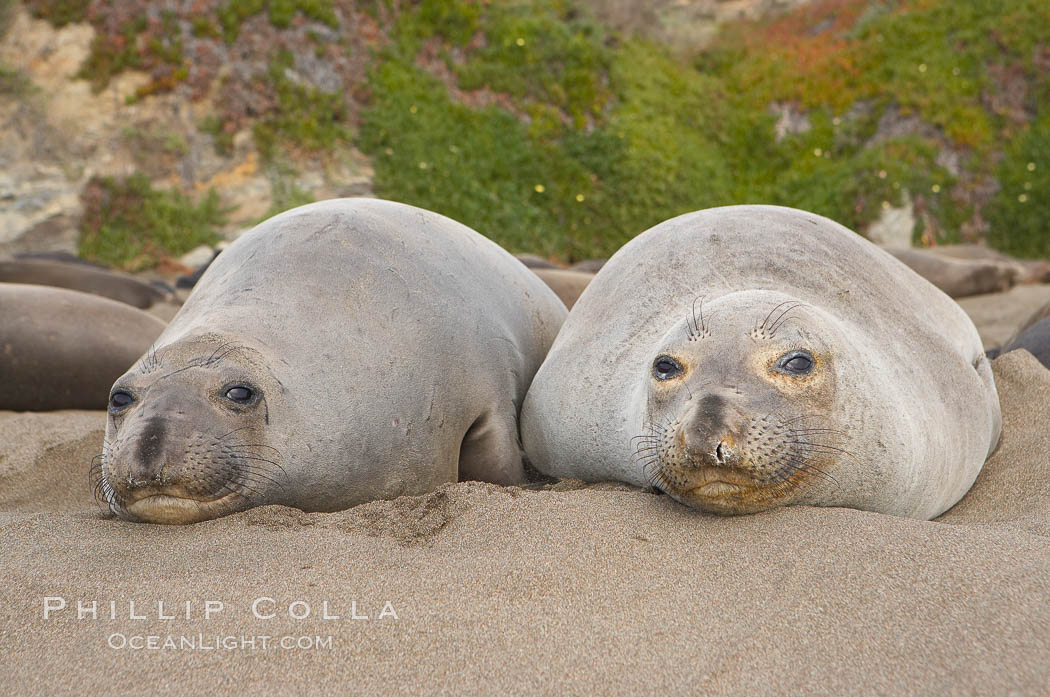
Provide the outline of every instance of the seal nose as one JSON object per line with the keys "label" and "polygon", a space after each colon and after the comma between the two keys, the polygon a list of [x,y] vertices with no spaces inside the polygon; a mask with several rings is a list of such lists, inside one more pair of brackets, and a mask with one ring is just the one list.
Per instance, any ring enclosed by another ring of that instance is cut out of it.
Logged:
{"label": "seal nose", "polygon": [[732,466],[736,447],[736,439],[734,434],[737,430],[739,418],[723,396],[716,394],[708,394],[701,399],[691,413],[684,419],[680,433],[681,444],[690,461],[698,467],[708,466],[721,467]]}
{"label": "seal nose", "polygon": [[154,416],[145,424],[138,438],[137,457],[132,461],[129,471],[129,483],[132,487],[158,483],[161,479],[161,470],[164,463],[167,437],[167,425],[165,420],[158,416]]}
{"label": "seal nose", "polygon": [[174,412],[166,414],[158,414],[147,417],[136,434],[128,462],[128,483],[132,487],[165,485],[172,484],[172,477],[178,477],[180,469],[177,465],[183,462],[187,455],[187,448],[193,434],[193,423]]}

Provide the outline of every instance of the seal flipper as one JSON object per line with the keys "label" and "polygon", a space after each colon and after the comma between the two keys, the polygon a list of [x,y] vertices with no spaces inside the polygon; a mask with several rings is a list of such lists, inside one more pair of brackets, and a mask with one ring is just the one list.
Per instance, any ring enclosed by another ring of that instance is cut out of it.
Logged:
{"label": "seal flipper", "polygon": [[466,433],[460,447],[459,464],[459,481],[473,480],[489,482],[503,485],[520,484],[526,480],[523,462],[522,448],[518,436],[516,424],[513,414],[496,414],[485,412],[475,420]]}

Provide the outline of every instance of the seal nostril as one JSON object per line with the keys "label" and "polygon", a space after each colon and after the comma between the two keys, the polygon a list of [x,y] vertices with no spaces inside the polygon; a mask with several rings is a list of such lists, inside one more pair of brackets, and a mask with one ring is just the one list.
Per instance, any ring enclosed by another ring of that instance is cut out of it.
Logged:
{"label": "seal nostril", "polygon": [[717,459],[719,463],[724,464],[726,459],[726,454],[724,448],[724,441],[720,442],[716,448],[715,454]]}

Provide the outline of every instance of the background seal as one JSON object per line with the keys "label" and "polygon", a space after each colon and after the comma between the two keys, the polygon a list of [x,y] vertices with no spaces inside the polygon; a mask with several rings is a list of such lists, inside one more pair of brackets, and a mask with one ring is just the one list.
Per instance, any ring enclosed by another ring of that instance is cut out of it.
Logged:
{"label": "background seal", "polygon": [[0,410],[105,409],[111,383],[129,368],[163,331],[166,324],[152,315],[123,303],[94,295],[65,289],[28,284],[0,283]]}

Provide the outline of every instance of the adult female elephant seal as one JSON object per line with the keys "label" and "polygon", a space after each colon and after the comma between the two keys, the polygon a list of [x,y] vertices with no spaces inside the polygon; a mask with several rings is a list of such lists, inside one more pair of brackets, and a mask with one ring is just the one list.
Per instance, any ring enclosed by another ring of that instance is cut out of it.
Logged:
{"label": "adult female elephant seal", "polygon": [[618,479],[638,485],[652,484],[682,502],[713,513],[746,513],[786,504],[844,506],[925,519],[939,515],[965,494],[1000,437],[1001,415],[990,369],[974,326],[955,302],[882,250],[831,220],[798,210],[766,206],[738,206],[690,213],[660,224],[631,241],[610,260],[579,299],[530,389],[522,414],[522,439],[531,462],[546,474],[591,480]]}
{"label": "adult female elephant seal", "polygon": [[341,199],[308,205],[280,214],[244,234],[215,260],[152,350],[112,386],[105,447],[96,482],[100,496],[123,519],[165,523],[194,523],[260,504],[284,504],[310,511],[336,510],[374,499],[421,493],[458,478],[513,483],[524,479],[517,416],[526,391],[567,312],[558,299],[535,275],[490,240],[443,216],[398,203],[364,199]]}
{"label": "adult female elephant seal", "polygon": [[19,258],[11,260],[0,260],[0,282],[51,286],[65,288],[110,298],[143,309],[148,308],[170,297],[156,287],[134,278],[91,265],[41,258]]}
{"label": "adult female elephant seal", "polygon": [[164,322],[147,313],[114,300],[72,290],[27,284],[0,283],[0,410],[105,409],[110,385],[133,364],[164,330]]}

